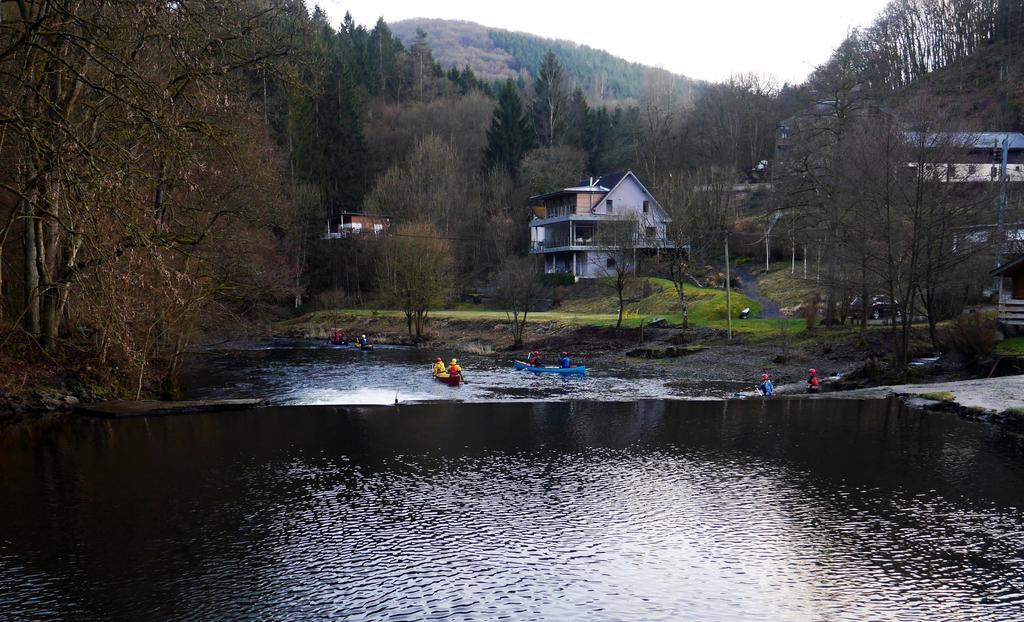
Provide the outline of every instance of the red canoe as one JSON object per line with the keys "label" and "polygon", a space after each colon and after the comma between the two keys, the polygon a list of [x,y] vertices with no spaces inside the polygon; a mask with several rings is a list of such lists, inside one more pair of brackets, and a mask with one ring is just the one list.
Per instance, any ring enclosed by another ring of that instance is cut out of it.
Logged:
{"label": "red canoe", "polygon": [[436,380],[450,386],[459,386],[461,382],[461,375],[452,376],[447,373],[442,373],[440,374],[433,374]]}

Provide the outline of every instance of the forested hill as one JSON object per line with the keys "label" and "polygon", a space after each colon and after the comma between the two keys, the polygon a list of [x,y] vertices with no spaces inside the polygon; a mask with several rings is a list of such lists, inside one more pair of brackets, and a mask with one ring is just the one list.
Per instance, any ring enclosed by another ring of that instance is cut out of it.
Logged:
{"label": "forested hill", "polygon": [[535,35],[487,27],[473,22],[437,19],[416,18],[390,23],[393,32],[408,46],[415,40],[417,29],[425,30],[434,58],[445,67],[470,67],[476,75],[488,81],[516,77],[536,76],[545,53],[550,49],[558,56],[569,79],[583,90],[592,101],[638,99],[643,91],[645,76],[654,71],[674,78],[677,96],[690,97],[698,81],[620,58],[603,51],[568,41],[543,38]]}

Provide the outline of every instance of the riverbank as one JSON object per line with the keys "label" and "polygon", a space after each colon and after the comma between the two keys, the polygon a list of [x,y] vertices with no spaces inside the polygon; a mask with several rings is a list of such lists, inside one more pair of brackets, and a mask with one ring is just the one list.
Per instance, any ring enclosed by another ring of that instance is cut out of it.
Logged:
{"label": "riverbank", "polygon": [[852,399],[883,399],[889,397],[898,397],[915,409],[954,412],[968,419],[990,422],[1015,430],[1024,430],[1024,374],[994,378],[956,381],[937,384],[911,384],[893,385],[825,394],[829,397],[839,396]]}
{"label": "riverbank", "polygon": [[[513,339],[505,312],[485,309],[432,311],[426,333],[418,343],[409,338],[404,316],[400,311],[347,309],[316,312],[274,325],[274,336],[325,341],[336,327],[351,336],[366,333],[372,342],[428,349],[443,357],[467,353],[503,359],[527,357],[527,352],[539,350],[545,360],[553,361],[561,351],[568,351],[574,360],[590,367],[626,367],[671,378],[672,385],[680,388],[697,383],[718,382],[729,388],[729,394],[752,388],[766,372],[779,384],[802,382],[811,366],[825,376],[836,375],[845,377],[864,368],[866,362],[887,356],[885,327],[872,328],[864,339],[854,327],[807,332],[803,320],[781,319],[733,320],[733,339],[728,338],[725,321],[703,317],[684,331],[678,325],[678,318],[629,318],[620,329],[615,329],[615,314],[548,312],[530,314],[520,349],[512,347]],[[928,378],[929,370],[916,370],[920,379]],[[955,377],[955,370],[946,370],[943,378]]]}

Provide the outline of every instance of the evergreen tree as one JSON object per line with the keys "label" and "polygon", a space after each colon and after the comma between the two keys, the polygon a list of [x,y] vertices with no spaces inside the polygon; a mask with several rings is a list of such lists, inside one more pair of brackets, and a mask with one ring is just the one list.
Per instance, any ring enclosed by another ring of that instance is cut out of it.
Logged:
{"label": "evergreen tree", "polygon": [[488,143],[485,150],[484,169],[489,171],[499,167],[507,169],[512,175],[517,173],[524,154],[532,145],[532,128],[524,110],[518,90],[511,78],[504,83],[498,99],[498,103],[492,117],[491,124],[487,132]]}
{"label": "evergreen tree", "polygon": [[534,125],[537,130],[539,143],[548,146],[554,146],[561,136],[565,123],[565,115],[568,102],[564,73],[560,63],[554,53],[549,50],[542,61],[535,87],[536,96],[532,104],[532,113]]}
{"label": "evergreen tree", "polygon": [[633,168],[640,129],[639,111],[635,106],[624,110],[619,106],[611,113],[604,107],[598,107],[591,110],[588,116],[585,150],[589,155],[589,165],[591,174],[598,175]]}
{"label": "evergreen tree", "polygon": [[427,39],[427,32],[421,28],[417,28],[415,39],[409,51],[413,61],[413,74],[412,79],[414,83],[416,91],[416,98],[420,101],[424,101],[426,89],[425,85],[429,80],[432,74],[434,61]]}
{"label": "evergreen tree", "polygon": [[398,99],[399,85],[396,54],[401,50],[401,43],[395,38],[384,20],[380,18],[369,35],[367,53],[368,67],[370,76],[369,85],[370,93],[378,97],[383,101]]}
{"label": "evergreen tree", "polygon": [[577,87],[569,100],[566,108],[565,121],[564,143],[581,150],[587,151],[586,142],[589,108],[582,90]]}

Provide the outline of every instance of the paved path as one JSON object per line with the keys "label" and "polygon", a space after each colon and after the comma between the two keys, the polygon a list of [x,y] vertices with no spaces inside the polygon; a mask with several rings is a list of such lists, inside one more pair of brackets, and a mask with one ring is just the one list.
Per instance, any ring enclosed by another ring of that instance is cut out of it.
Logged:
{"label": "paved path", "polygon": [[758,288],[756,278],[746,266],[738,265],[734,267],[735,274],[741,279],[743,286],[740,291],[748,297],[762,304],[763,309],[761,317],[771,319],[782,317],[779,304],[769,299],[761,294]]}

